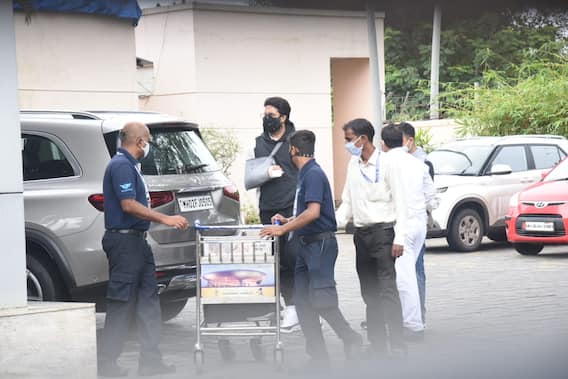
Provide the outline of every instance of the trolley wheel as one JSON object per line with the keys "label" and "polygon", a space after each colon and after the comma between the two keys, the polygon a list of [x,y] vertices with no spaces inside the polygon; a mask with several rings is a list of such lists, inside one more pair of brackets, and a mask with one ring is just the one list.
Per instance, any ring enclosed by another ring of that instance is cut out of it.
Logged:
{"label": "trolley wheel", "polygon": [[221,354],[221,357],[224,362],[231,362],[235,360],[236,355],[234,351],[231,346],[230,341],[226,339],[221,339],[219,340],[218,341],[218,347]]}
{"label": "trolley wheel", "polygon": [[274,350],[274,365],[276,370],[278,371],[282,370],[283,365],[284,361],[284,350],[280,347],[276,347]]}
{"label": "trolley wheel", "polygon": [[261,340],[260,338],[252,338],[250,341],[250,346],[253,357],[255,360],[261,362],[265,360],[265,356],[264,351],[262,347]]}
{"label": "trolley wheel", "polygon": [[194,353],[194,361],[196,372],[197,375],[201,375],[203,373],[204,359],[204,354],[202,350],[195,350]]}

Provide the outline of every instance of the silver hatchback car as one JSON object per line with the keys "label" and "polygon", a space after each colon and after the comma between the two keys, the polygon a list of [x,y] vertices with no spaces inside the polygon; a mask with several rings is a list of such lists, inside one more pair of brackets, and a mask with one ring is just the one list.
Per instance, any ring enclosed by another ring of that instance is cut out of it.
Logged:
{"label": "silver hatchback car", "polygon": [[[206,224],[238,225],[240,218],[239,193],[234,185],[227,179],[201,139],[197,125],[158,113],[132,112],[86,112],[22,111],[21,115],[28,295],[30,300],[66,300],[96,302],[98,310],[104,310],[104,298],[108,276],[107,260],[100,243],[104,230],[102,183],[105,167],[119,145],[118,132],[127,121],[140,121],[149,126],[154,146],[141,166],[150,190],[152,208],[166,214],[180,214],[186,217],[192,226],[197,219]],[[147,236],[155,256],[160,297],[164,320],[174,317],[183,309],[189,297],[195,295],[195,230],[180,231],[153,223]]]}

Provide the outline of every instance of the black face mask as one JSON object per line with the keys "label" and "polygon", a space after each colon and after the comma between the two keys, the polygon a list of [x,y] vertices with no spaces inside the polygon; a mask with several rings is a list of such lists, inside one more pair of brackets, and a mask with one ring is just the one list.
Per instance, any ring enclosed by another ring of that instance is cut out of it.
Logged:
{"label": "black face mask", "polygon": [[263,118],[263,127],[264,131],[265,131],[272,134],[279,130],[281,126],[280,118],[274,118],[269,115],[265,115]]}

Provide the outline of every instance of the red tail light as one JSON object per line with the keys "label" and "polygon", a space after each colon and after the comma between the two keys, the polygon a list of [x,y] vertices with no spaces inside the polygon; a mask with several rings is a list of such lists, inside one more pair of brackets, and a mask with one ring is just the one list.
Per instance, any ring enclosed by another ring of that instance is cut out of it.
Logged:
{"label": "red tail light", "polygon": [[[150,192],[150,204],[152,208],[158,207],[162,205],[166,204],[174,200],[174,196],[172,192],[166,191],[158,191],[156,192]],[[104,212],[104,198],[103,194],[93,194],[88,197],[89,203],[99,211]]]}
{"label": "red tail light", "polygon": [[103,194],[93,194],[88,197],[88,200],[90,204],[98,210],[102,212],[104,212],[104,198]]}
{"label": "red tail light", "polygon": [[150,202],[151,208],[155,208],[168,203],[174,200],[174,195],[172,192],[168,191],[158,191],[154,192],[150,192],[150,196],[151,200]]}
{"label": "red tail light", "polygon": [[156,274],[156,278],[158,279],[162,278],[166,276],[166,272],[162,271],[156,271],[155,274]]}
{"label": "red tail light", "polygon": [[230,186],[225,186],[223,189],[224,196],[225,196],[234,200],[238,202],[239,200],[240,202],[240,195],[236,186],[234,185],[228,185]]}

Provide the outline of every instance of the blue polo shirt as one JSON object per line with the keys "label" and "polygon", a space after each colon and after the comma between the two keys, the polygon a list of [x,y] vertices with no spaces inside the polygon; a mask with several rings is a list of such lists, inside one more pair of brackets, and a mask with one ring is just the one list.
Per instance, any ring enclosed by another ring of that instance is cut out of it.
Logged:
{"label": "blue polo shirt", "polygon": [[308,203],[315,202],[320,204],[320,217],[311,223],[295,232],[299,236],[304,236],[317,234],[325,232],[334,232],[338,229],[335,217],[335,212],[331,189],[327,176],[313,158],[303,166],[298,175],[296,206],[296,211],[295,215],[297,216],[307,209]]}
{"label": "blue polo shirt", "polygon": [[150,222],[136,217],[123,211],[120,202],[121,200],[130,199],[134,199],[146,207],[148,206],[148,195],[145,183],[139,171],[138,166],[139,162],[135,159],[126,150],[119,148],[117,153],[111,160],[106,168],[103,181],[104,209],[105,229],[134,229],[142,231],[148,230]]}

